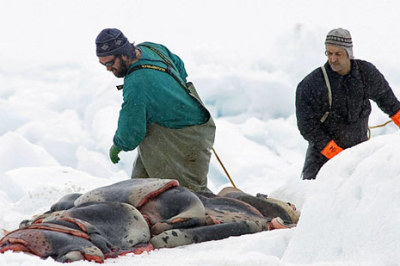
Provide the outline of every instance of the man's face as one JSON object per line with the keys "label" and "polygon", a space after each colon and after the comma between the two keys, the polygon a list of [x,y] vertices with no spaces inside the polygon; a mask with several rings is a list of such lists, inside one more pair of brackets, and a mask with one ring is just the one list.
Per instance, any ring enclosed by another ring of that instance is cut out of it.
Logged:
{"label": "man's face", "polygon": [[351,67],[350,60],[349,56],[344,48],[332,45],[326,45],[326,56],[327,54],[329,64],[333,71],[334,71],[342,75],[344,75],[350,72]]}
{"label": "man's face", "polygon": [[127,72],[128,68],[127,62],[125,60],[124,61],[122,56],[118,56],[110,55],[111,56],[99,57],[99,62],[106,67],[107,70],[112,72],[116,77],[120,78],[125,76]]}

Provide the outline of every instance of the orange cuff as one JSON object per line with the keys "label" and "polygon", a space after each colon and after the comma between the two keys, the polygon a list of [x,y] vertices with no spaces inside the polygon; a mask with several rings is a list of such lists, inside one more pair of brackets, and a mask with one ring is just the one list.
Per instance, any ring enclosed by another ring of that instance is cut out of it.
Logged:
{"label": "orange cuff", "polygon": [[396,114],[390,117],[396,125],[400,128],[400,109]]}
{"label": "orange cuff", "polygon": [[[321,152],[322,156],[323,154],[327,159],[331,159],[332,158],[338,154],[342,151],[344,150],[336,144],[332,139],[324,148]],[[400,114],[399,117],[400,118]],[[400,119],[398,120],[400,121]]]}

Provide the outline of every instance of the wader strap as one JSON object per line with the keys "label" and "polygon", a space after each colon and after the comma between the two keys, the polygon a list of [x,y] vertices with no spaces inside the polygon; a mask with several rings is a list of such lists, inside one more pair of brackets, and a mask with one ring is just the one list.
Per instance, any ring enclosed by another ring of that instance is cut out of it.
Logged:
{"label": "wader strap", "polygon": [[137,70],[144,69],[151,69],[166,73],[172,76],[183,88],[187,89],[187,88],[186,84],[173,73],[170,69],[171,68],[165,68],[149,64],[144,64],[142,65],[138,65],[130,69],[127,74],[128,75]]}
{"label": "wader strap", "polygon": [[325,123],[324,122],[328,116],[330,112],[332,104],[332,93],[330,84],[328,76],[326,70],[324,66],[321,66],[322,71],[324,76],[325,82],[328,89],[328,97],[329,107],[329,111],[326,112],[321,119],[320,118],[321,123]]}
{"label": "wader strap", "polygon": [[142,46],[146,47],[150,49],[154,52],[161,57],[168,66],[172,66],[172,64],[163,54],[153,47],[150,46],[145,44],[140,44],[140,46]]}

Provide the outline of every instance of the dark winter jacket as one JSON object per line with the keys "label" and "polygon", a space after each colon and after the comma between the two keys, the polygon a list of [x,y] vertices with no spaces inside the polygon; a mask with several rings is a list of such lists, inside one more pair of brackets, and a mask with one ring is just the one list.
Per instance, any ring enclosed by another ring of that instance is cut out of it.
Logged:
{"label": "dark winter jacket", "polygon": [[341,75],[333,71],[327,62],[325,66],[330,82],[332,93],[332,104],[329,115],[323,124],[320,120],[329,109],[328,94],[328,89],[321,68],[317,68],[302,80],[297,87],[296,96],[296,107],[297,123],[301,134],[310,144],[320,151],[326,146],[329,141],[333,139],[341,148],[347,148],[355,145],[367,140],[368,120],[371,110],[370,99],[377,103],[380,109],[390,116],[394,115],[400,108],[400,104],[389,85],[382,74],[371,63],[356,59],[358,60],[351,60],[351,71],[345,75]]}

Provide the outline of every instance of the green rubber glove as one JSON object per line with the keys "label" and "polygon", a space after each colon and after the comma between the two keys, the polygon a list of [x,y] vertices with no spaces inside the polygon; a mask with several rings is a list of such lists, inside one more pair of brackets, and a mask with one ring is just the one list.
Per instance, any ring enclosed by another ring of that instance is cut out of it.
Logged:
{"label": "green rubber glove", "polygon": [[111,160],[114,164],[118,163],[120,159],[118,155],[121,151],[122,150],[117,147],[118,146],[112,145],[109,152],[110,158]]}

